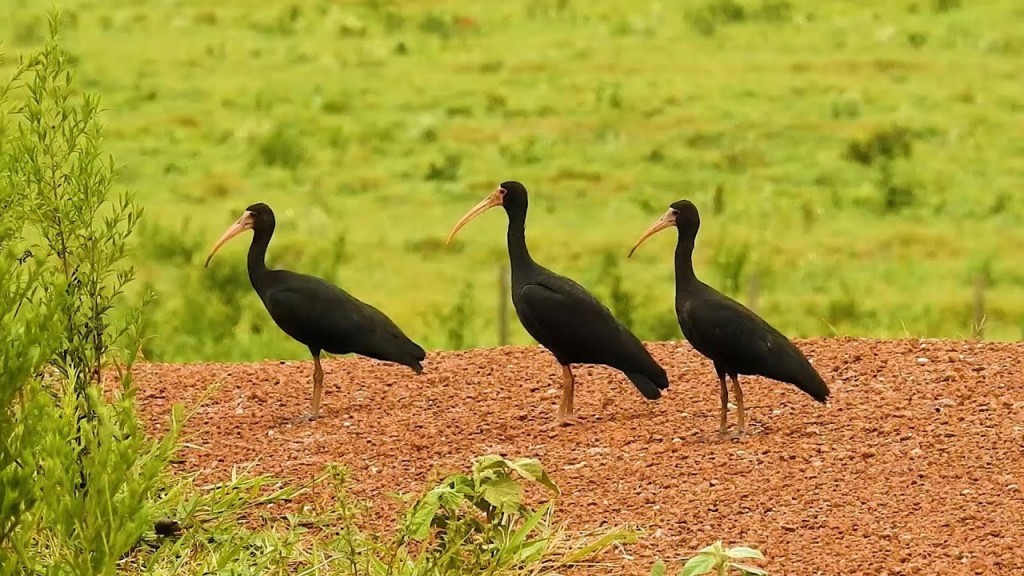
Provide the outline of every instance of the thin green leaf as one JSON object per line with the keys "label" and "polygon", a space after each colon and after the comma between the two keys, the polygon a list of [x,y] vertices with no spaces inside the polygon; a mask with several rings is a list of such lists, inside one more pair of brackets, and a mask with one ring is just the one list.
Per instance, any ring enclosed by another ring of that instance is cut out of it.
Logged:
{"label": "thin green leaf", "polygon": [[407,526],[407,532],[410,538],[417,541],[423,541],[428,535],[434,518],[440,506],[441,495],[435,491],[431,491],[425,495],[423,499],[416,503],[412,513],[409,518]]}
{"label": "thin green leaf", "polygon": [[525,543],[516,553],[513,558],[514,565],[528,565],[540,561],[550,545],[550,538],[544,538]]}
{"label": "thin green leaf", "polygon": [[623,529],[611,531],[594,541],[569,553],[562,559],[562,563],[567,564],[572,564],[581,562],[598,553],[604,550],[613,544],[617,543],[626,544],[636,542],[636,533],[632,531]]}
{"label": "thin green leaf", "polygon": [[664,562],[659,559],[652,567],[650,574],[650,576],[664,576],[666,572],[666,566]]}
{"label": "thin green leaf", "polygon": [[520,547],[529,535],[548,513],[552,505],[550,502],[543,505],[534,512],[516,531],[509,540],[508,545],[510,549],[516,549]]}

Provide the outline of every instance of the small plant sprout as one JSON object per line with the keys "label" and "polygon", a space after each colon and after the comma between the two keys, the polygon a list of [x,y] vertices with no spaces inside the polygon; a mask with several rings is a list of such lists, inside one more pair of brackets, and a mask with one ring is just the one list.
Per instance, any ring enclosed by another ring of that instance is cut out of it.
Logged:
{"label": "small plant sprout", "polygon": [[[767,571],[757,567],[737,562],[737,560],[758,559],[764,558],[761,552],[755,549],[742,546],[726,549],[720,540],[700,550],[687,561],[679,572],[677,576],[696,576],[713,573],[717,576],[725,576],[735,574],[742,576],[767,576]],[[666,572],[666,564],[660,560],[652,568],[650,576],[664,576]]]}

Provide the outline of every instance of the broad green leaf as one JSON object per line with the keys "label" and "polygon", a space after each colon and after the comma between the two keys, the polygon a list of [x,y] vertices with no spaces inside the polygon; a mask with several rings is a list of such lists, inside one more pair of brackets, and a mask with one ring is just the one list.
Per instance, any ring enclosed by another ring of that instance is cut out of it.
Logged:
{"label": "broad green leaf", "polygon": [[441,494],[436,491],[431,491],[420,501],[415,506],[412,514],[410,515],[407,526],[408,537],[417,541],[422,541],[428,536],[433,519],[440,505]]}
{"label": "broad green leaf", "polygon": [[514,510],[516,505],[521,502],[522,494],[522,488],[516,481],[508,477],[498,477],[487,481],[481,486],[480,495],[489,503],[493,506],[502,510]]}
{"label": "broad green leaf", "polygon": [[760,568],[738,563],[729,563],[732,567],[742,572],[746,575],[753,576],[767,576],[767,571]]}
{"label": "broad green leaf", "polygon": [[727,556],[734,559],[741,559],[750,558],[763,559],[764,557],[760,551],[747,547],[741,547],[733,547],[725,552]]}
{"label": "broad green leaf", "polygon": [[664,562],[659,559],[653,566],[650,573],[650,576],[664,576],[666,572],[666,566]]}
{"label": "broad green leaf", "polygon": [[501,456],[495,455],[484,455],[475,459],[473,465],[474,473],[478,475],[485,471],[507,467],[507,462]]}
{"label": "broad green leaf", "polygon": [[684,564],[679,576],[696,576],[704,574],[716,567],[716,558],[710,553],[702,553],[693,557]]}
{"label": "broad green leaf", "polygon": [[548,475],[538,460],[530,458],[525,458],[507,463],[508,465],[519,474],[526,478],[544,485],[557,495],[560,495],[560,489]]}
{"label": "broad green leaf", "polygon": [[466,499],[462,492],[453,490],[445,490],[440,492],[439,491],[441,505],[449,509],[454,509]]}

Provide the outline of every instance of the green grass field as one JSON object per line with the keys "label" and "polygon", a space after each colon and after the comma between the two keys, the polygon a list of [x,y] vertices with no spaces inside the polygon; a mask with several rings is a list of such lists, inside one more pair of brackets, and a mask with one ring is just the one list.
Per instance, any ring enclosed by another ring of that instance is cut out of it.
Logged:
{"label": "green grass field", "polygon": [[[503,213],[495,211],[475,220],[449,248],[443,242],[454,221],[502,180],[519,179],[532,191],[528,236],[535,259],[591,288],[645,339],[680,338],[672,305],[674,233],[663,233],[626,261],[632,241],[675,199],[691,198],[703,212],[697,259],[699,276],[746,302],[756,281],[758,311],[789,335],[970,337],[975,278],[985,277],[985,338],[1015,340],[1024,337],[1024,195],[1024,5],[1014,1],[904,0],[893,2],[746,0],[659,2],[544,0],[509,2],[436,0],[413,2],[307,0],[270,3],[248,0],[156,2],[70,0],[64,34],[84,88],[102,94],[108,149],[122,166],[119,183],[135,191],[146,209],[134,256],[142,283],[157,292],[146,357],[161,360],[305,358],[307,351],[277,330],[250,287],[243,267],[247,236],[222,250],[206,270],[201,266],[211,243],[251,202],[268,202],[278,215],[269,264],[324,276],[389,314],[416,340],[429,349],[496,345],[499,268],[506,265]],[[49,0],[15,0],[0,23],[5,73],[12,70],[17,55],[42,43]],[[531,341],[512,317],[511,343]]]}

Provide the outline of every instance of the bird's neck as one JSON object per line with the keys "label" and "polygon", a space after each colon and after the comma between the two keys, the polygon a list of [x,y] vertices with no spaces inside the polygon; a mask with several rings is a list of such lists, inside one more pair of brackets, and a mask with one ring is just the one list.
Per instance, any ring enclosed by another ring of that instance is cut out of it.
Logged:
{"label": "bird's neck", "polygon": [[681,234],[678,239],[675,254],[675,267],[676,283],[677,289],[686,289],[691,287],[697,283],[697,279],[693,268],[692,257],[694,246],[694,238],[686,237]]}
{"label": "bird's neck", "polygon": [[507,243],[511,265],[513,269],[531,266],[533,265],[533,261],[529,253],[525,239],[525,217],[521,217],[517,215],[510,214],[507,235]]}
{"label": "bird's neck", "polygon": [[265,261],[267,249],[272,235],[272,231],[261,231],[259,232],[254,232],[253,239],[249,248],[247,260],[247,267],[250,281],[254,288],[258,290],[260,282],[268,270]]}

